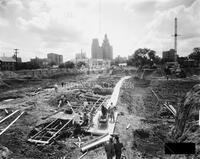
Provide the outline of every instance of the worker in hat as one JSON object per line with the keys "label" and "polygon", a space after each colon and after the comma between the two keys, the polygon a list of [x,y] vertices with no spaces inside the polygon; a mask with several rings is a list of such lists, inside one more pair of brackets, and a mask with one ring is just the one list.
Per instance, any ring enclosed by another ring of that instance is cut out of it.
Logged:
{"label": "worker in hat", "polygon": [[115,154],[114,144],[113,141],[112,137],[108,140],[110,141],[106,143],[104,149],[105,147],[105,151],[106,153],[107,159],[113,159],[113,158]]}
{"label": "worker in hat", "polygon": [[119,137],[117,136],[115,136],[115,140],[114,147],[115,151],[116,159],[121,159],[122,150],[124,149],[123,144],[119,141]]}

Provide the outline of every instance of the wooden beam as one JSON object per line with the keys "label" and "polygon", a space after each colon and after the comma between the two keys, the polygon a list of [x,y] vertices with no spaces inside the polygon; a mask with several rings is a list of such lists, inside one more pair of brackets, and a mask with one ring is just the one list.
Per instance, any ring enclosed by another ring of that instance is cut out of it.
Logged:
{"label": "wooden beam", "polygon": [[48,142],[46,141],[36,140],[32,139],[28,139],[29,142],[33,142],[43,144],[48,144]]}
{"label": "wooden beam", "polygon": [[82,159],[88,152],[87,151],[82,155],[77,159]]}
{"label": "wooden beam", "polygon": [[10,127],[19,119],[24,112],[22,112],[19,116],[8,125],[0,134],[1,135]]}
{"label": "wooden beam", "polygon": [[175,108],[171,105],[164,104],[165,107],[175,116],[176,116],[176,112]]}
{"label": "wooden beam", "polygon": [[0,121],[0,123],[1,123],[13,115],[19,111],[20,110],[17,110],[15,111],[4,118]]}
{"label": "wooden beam", "polygon": [[157,99],[159,102],[160,100],[160,99],[157,95],[153,89],[151,89],[152,92]]}

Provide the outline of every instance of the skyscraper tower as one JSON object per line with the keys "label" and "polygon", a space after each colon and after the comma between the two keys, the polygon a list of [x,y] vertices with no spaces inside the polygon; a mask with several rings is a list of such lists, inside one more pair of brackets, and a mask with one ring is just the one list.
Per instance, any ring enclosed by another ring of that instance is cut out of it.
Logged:
{"label": "skyscraper tower", "polygon": [[103,54],[100,46],[99,45],[98,39],[93,39],[92,43],[91,52],[91,57],[94,59],[103,59]]}
{"label": "skyscraper tower", "polygon": [[112,60],[113,58],[113,49],[109,42],[108,37],[107,39],[107,35],[106,33],[102,44],[103,58],[103,59],[107,59]]}
{"label": "skyscraper tower", "polygon": [[113,48],[110,44],[106,34],[105,35],[104,39],[102,45],[103,46],[99,46],[99,44],[98,39],[93,39],[91,49],[91,55],[92,59],[97,59],[112,60],[113,58]]}

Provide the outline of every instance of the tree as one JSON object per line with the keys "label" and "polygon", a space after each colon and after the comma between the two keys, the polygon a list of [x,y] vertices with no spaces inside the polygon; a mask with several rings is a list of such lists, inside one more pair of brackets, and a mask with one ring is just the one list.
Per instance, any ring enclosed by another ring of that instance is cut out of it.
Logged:
{"label": "tree", "polygon": [[193,51],[189,56],[190,59],[194,59],[199,65],[200,61],[200,47],[197,47],[193,49]]}
{"label": "tree", "polygon": [[80,61],[76,64],[77,68],[81,68],[82,66],[86,66],[86,63],[82,61]]}
{"label": "tree", "polygon": [[156,57],[156,52],[153,50],[145,48],[141,48],[137,49],[131,57],[130,56],[127,62],[128,65],[133,65],[139,67],[139,66],[141,67],[145,65],[146,65],[152,66],[154,64],[158,64],[160,61],[160,59],[157,55]]}
{"label": "tree", "polygon": [[63,63],[59,65],[59,68],[65,68],[65,64]]}
{"label": "tree", "polygon": [[65,68],[74,68],[75,66],[75,65],[72,61],[68,61],[66,62],[65,63]]}

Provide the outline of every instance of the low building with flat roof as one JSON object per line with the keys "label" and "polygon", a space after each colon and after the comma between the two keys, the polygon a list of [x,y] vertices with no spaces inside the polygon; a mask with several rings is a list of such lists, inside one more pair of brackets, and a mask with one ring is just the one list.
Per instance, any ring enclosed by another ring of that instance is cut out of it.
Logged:
{"label": "low building with flat roof", "polygon": [[16,60],[11,57],[0,57],[0,71],[14,71],[16,68]]}

